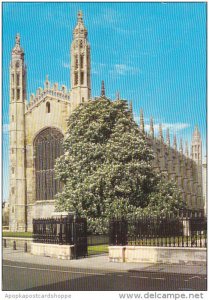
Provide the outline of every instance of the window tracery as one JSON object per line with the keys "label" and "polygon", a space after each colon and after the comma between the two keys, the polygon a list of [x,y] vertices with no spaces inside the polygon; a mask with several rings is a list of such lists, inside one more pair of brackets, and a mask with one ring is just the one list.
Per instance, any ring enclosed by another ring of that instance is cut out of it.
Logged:
{"label": "window tracery", "polygon": [[82,69],[84,66],[84,56],[82,54],[80,57],[80,63]]}
{"label": "window tracery", "polygon": [[78,83],[78,73],[76,71],[74,74],[74,85],[77,85]]}
{"label": "window tracery", "polygon": [[78,55],[76,53],[75,58],[75,69],[78,69]]}
{"label": "window tracery", "polygon": [[55,195],[61,190],[61,184],[59,180],[55,179],[54,170],[55,162],[57,158],[61,156],[63,152],[62,147],[62,143],[63,137],[62,133],[58,130],[54,128],[46,128],[38,134],[34,142],[35,158],[35,169],[36,191],[36,200],[53,200]]}

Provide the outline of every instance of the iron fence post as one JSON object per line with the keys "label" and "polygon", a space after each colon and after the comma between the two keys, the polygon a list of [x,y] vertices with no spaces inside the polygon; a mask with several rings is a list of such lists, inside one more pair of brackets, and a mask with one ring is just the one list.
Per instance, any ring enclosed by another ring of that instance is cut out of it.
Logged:
{"label": "iron fence post", "polygon": [[27,252],[27,242],[25,242],[24,245],[24,252]]}
{"label": "iron fence post", "polygon": [[73,238],[74,242],[74,253],[76,260],[77,258],[77,236],[76,227],[76,223],[77,217],[76,219],[76,214],[75,214],[73,222],[73,228],[74,228],[73,232],[74,240]]}
{"label": "iron fence post", "polygon": [[13,250],[16,250],[16,241],[13,241]]}

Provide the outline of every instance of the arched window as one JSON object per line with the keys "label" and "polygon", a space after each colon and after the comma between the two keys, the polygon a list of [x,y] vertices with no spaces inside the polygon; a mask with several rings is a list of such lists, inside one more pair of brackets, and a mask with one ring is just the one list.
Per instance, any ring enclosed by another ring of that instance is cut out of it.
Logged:
{"label": "arched window", "polygon": [[74,74],[74,85],[77,85],[78,83],[78,73],[76,71]]}
{"label": "arched window", "polygon": [[13,86],[14,84],[14,74],[11,74],[11,82]]}
{"label": "arched window", "polygon": [[80,77],[81,84],[84,84],[84,72],[81,72]]}
{"label": "arched window", "polygon": [[84,66],[84,56],[82,55],[80,55],[80,65],[82,69]]}
{"label": "arched window", "polygon": [[17,89],[17,100],[20,100],[20,89]]}
{"label": "arched window", "polygon": [[78,69],[78,55],[76,53],[75,58],[75,69]]}
{"label": "arched window", "polygon": [[14,101],[14,88],[12,88],[11,93],[11,97],[12,99],[10,100]]}
{"label": "arched window", "polygon": [[46,113],[50,113],[50,103],[48,101],[46,104]]}
{"label": "arched window", "polygon": [[16,83],[18,87],[20,84],[20,75],[18,73],[16,77]]}
{"label": "arched window", "polygon": [[55,179],[54,168],[55,162],[57,158],[63,153],[62,147],[62,143],[63,137],[62,133],[58,130],[54,128],[46,128],[38,134],[38,135],[35,139],[34,143],[35,161],[35,169],[36,191],[36,200],[53,200],[55,195],[61,190],[61,185],[59,180]]}

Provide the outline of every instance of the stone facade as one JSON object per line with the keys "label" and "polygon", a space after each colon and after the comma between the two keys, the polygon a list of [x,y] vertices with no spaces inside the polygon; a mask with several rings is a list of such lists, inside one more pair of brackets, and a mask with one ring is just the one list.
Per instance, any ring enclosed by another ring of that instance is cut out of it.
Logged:
{"label": "stone facade", "polygon": [[[24,62],[24,51],[20,44],[20,35],[16,36],[15,46],[12,51],[10,67],[10,197],[10,231],[32,231],[32,219],[39,217],[49,217],[54,211],[54,194],[59,188],[53,174],[54,162],[61,150],[59,145],[61,137],[64,137],[67,127],[67,118],[80,103],[91,100],[91,84],[90,73],[91,69],[90,48],[87,38],[87,31],[83,22],[82,12],[78,12],[77,23],[73,33],[73,39],[70,50],[71,60],[71,88],[69,92],[64,85],[59,89],[57,83],[51,84],[47,76],[43,88],[38,87],[36,95],[32,94],[28,103],[26,97],[26,66]],[[145,133],[148,142],[155,152],[154,169],[160,172],[168,170],[168,177],[176,180],[181,188],[183,197],[191,208],[200,209],[204,207],[202,200],[201,153],[201,140],[199,132],[196,127],[193,138],[191,158],[186,148],[184,155],[182,144],[178,152],[175,138],[173,147],[170,146],[169,132],[164,143],[161,127],[159,137],[154,137],[153,120],[151,119],[149,134]],[[140,130],[144,133],[143,111],[140,113]],[[101,96],[105,96],[104,83]],[[49,132],[50,136],[47,140],[46,132]]]}

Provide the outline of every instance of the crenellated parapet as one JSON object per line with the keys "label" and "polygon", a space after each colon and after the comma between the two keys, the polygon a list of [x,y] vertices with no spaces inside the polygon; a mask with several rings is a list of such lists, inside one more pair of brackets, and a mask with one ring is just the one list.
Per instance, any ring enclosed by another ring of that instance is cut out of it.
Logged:
{"label": "crenellated parapet", "polygon": [[44,102],[47,97],[52,100],[54,99],[58,101],[65,101],[70,102],[71,97],[70,96],[70,92],[68,92],[66,86],[64,85],[63,84],[59,90],[59,88],[58,83],[54,83],[51,87],[50,85],[50,82],[48,80],[48,75],[47,77],[44,85],[44,89],[41,87],[38,88],[36,92],[36,94],[31,94],[30,98],[30,102],[26,105],[26,112],[27,112],[31,111],[34,107],[38,106],[41,102]]}

